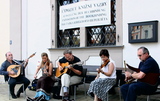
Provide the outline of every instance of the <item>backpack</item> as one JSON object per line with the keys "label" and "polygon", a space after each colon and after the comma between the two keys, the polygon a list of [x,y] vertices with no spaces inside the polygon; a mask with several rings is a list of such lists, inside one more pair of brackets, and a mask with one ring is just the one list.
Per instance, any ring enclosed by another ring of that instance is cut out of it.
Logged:
{"label": "backpack", "polygon": [[31,90],[36,91],[36,87],[37,85],[38,79],[34,79],[31,84],[31,86],[28,86],[28,89]]}

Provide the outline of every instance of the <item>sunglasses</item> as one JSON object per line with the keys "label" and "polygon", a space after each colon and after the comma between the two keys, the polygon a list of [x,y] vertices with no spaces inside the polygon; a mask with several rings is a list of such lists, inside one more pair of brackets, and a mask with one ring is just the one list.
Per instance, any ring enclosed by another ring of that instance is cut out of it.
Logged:
{"label": "sunglasses", "polygon": [[143,55],[138,55],[138,57],[141,57]]}
{"label": "sunglasses", "polygon": [[140,57],[144,54],[146,53],[144,53],[140,55],[137,56]]}

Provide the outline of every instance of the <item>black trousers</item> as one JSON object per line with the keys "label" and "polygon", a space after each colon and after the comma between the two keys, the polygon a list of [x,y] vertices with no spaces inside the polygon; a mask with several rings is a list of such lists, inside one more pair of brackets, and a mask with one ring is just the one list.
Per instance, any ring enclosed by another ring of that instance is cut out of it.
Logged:
{"label": "black trousers", "polygon": [[38,80],[36,89],[42,89],[46,91],[44,92],[51,93],[52,92],[52,88],[54,84],[54,80],[50,77],[46,76],[41,76]]}
{"label": "black trousers", "polygon": [[[20,83],[23,83],[24,85],[24,90],[27,88],[30,83],[29,79],[28,79],[24,76],[21,75],[15,78],[10,77],[8,81],[10,91],[11,95],[12,95],[16,94],[14,92],[15,85],[18,83],[16,82]],[[23,92],[23,85],[19,88],[18,92],[21,93]]]}

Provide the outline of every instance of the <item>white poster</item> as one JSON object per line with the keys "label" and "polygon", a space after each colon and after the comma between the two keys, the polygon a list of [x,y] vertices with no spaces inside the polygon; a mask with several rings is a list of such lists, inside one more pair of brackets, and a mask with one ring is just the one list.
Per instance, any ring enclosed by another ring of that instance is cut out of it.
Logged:
{"label": "white poster", "polygon": [[90,26],[105,25],[110,25],[111,23],[111,5],[110,0],[96,0],[94,1],[83,1],[67,5],[61,6],[60,9],[60,19],[59,26],[60,24],[60,29],[66,29],[82,27]]}

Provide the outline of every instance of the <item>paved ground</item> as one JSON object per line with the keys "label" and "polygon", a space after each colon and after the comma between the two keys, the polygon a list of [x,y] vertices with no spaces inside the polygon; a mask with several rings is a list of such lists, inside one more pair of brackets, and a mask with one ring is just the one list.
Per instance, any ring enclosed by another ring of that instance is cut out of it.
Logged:
{"label": "paved ground", "polygon": [[[8,91],[8,84],[6,83],[1,83],[0,86],[0,101],[25,101],[27,100],[25,98],[24,100],[23,93],[21,94],[20,98],[14,99],[13,100],[10,96],[10,100],[9,100]],[[84,93],[83,91],[78,91],[77,94],[77,101],[92,101],[92,99],[90,97],[86,96],[85,98]],[[28,89],[26,91],[26,95],[32,98],[34,97],[35,93],[35,91],[32,91]],[[15,91],[17,91],[20,86],[21,85],[16,85]],[[53,98],[49,101],[63,101],[61,100],[53,99]],[[72,98],[74,97],[72,96],[71,96]]]}
{"label": "paved ground", "polygon": [[[12,99],[12,98],[9,100],[8,93],[8,85],[6,82],[5,84],[3,80],[0,75],[0,101],[27,101],[26,100],[23,96],[23,94],[21,94],[20,98],[16,99]],[[81,87],[78,87],[77,92],[77,100],[75,101],[92,101],[94,100],[87,95],[85,98],[83,90],[83,86],[79,86]],[[109,101],[120,101],[119,96],[119,94],[118,93],[114,95],[109,95]],[[34,97],[35,93],[35,91],[32,91],[28,89],[26,91],[27,96],[28,96],[32,98]],[[151,101],[160,101],[160,95],[152,95],[151,97]],[[147,101],[146,98],[146,96],[139,96],[137,100],[138,101]],[[61,100],[53,99],[53,98],[49,101],[63,101]],[[16,92],[17,90],[18,89],[20,85],[17,85],[15,89]],[[87,88],[89,85],[88,83]],[[117,91],[118,92],[118,89],[116,89]],[[72,98],[74,97],[72,96],[71,96]]]}

